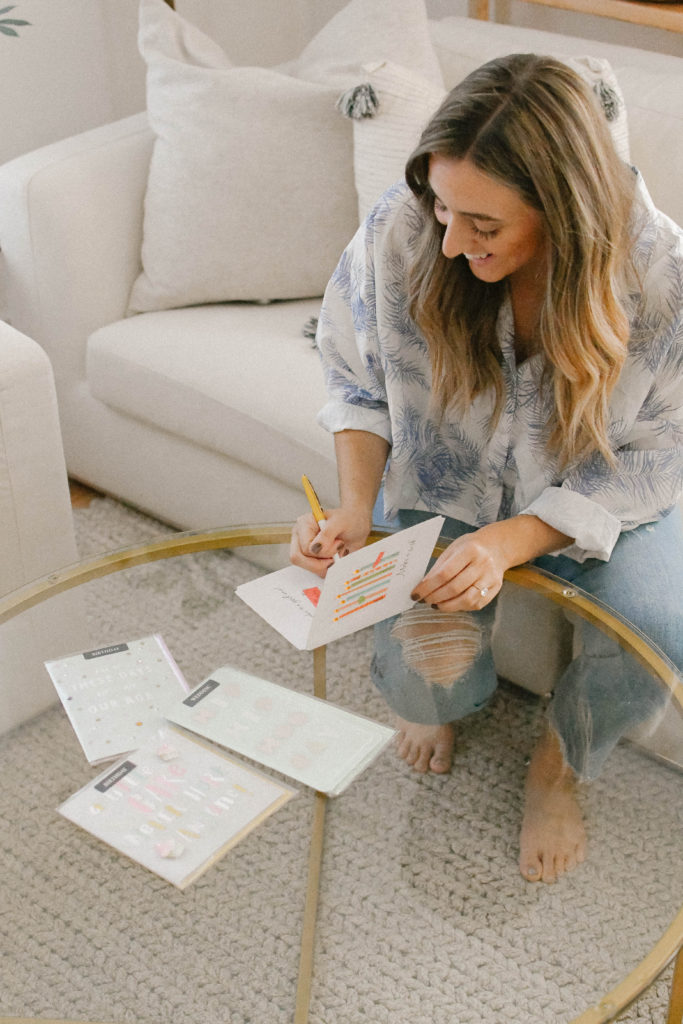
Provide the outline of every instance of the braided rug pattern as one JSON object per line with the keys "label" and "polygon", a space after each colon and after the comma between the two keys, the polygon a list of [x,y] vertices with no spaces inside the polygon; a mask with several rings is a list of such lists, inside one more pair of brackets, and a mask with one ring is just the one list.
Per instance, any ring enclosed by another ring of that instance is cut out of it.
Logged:
{"label": "braided rug pattern", "polygon": [[[603,995],[643,958],[673,917],[683,886],[680,850],[681,776],[625,744],[614,753],[603,776],[583,793],[591,851],[587,863],[556,886],[528,885],[516,871],[517,839],[525,765],[544,713],[537,698],[503,683],[491,705],[462,725],[455,769],[447,777],[417,776],[388,749],[345,793],[328,804],[310,1024],[564,1024]],[[150,1024],[292,1024],[312,810],[311,793],[304,789],[182,893],[62,819],[55,807],[102,769],[89,768],[61,707],[56,707],[0,739],[0,851],[3,893],[0,908],[0,1015],[56,1017]],[[94,646],[160,631],[193,687],[216,666],[229,663],[308,693],[312,685],[312,655],[295,651],[233,595],[234,587],[258,572],[243,559],[224,551],[160,561],[84,585]],[[328,651],[328,697],[351,709],[391,724],[391,717],[369,682],[370,635],[366,631],[336,643]],[[75,512],[81,557],[158,538],[169,529],[105,498]],[[669,971],[621,1018],[631,1024],[651,1024],[665,1019]]]}

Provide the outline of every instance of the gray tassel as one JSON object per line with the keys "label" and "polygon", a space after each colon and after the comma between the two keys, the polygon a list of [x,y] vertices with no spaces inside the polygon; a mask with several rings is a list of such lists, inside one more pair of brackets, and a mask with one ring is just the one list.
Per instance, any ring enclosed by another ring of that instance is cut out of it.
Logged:
{"label": "gray tassel", "polygon": [[303,324],[302,332],[304,336],[312,340],[312,348],[316,347],[315,341],[318,322],[318,317],[312,316]]}
{"label": "gray tassel", "polygon": [[364,118],[373,117],[379,108],[379,100],[371,84],[365,83],[348,90],[340,96],[336,103],[336,107],[345,117],[359,120]]}
{"label": "gray tassel", "polygon": [[618,117],[621,103],[618,96],[613,89],[609,86],[602,79],[594,86],[594,90],[599,99],[607,121],[611,122]]}

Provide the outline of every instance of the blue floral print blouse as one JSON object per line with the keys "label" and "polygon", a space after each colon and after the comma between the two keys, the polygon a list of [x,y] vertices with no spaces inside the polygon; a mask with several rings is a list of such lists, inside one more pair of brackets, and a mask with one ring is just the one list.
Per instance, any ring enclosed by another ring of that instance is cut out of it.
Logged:
{"label": "blue floral print blouse", "polygon": [[384,483],[385,514],[391,519],[399,508],[420,509],[452,517],[477,527],[518,514],[532,514],[576,540],[562,552],[581,562],[590,556],[607,560],[621,531],[662,518],[674,506],[681,492],[683,469],[683,231],[655,208],[639,174],[637,186],[646,211],[633,253],[640,289],[627,297],[625,306],[631,326],[629,353],[611,399],[609,433],[617,461],[613,467],[599,453],[562,472],[557,459],[545,446],[544,433],[553,397],[541,386],[542,358],[539,354],[516,365],[512,311],[509,298],[501,307],[497,324],[506,398],[503,412],[492,434],[488,429],[495,398],[488,392],[477,397],[465,415],[434,416],[430,408],[431,370],[426,343],[408,313],[405,277],[419,230],[418,204],[405,183],[396,185],[384,194],[344,252],[326,290],[317,335],[329,398],[318,419],[328,431],[363,430],[383,436],[392,446]]}

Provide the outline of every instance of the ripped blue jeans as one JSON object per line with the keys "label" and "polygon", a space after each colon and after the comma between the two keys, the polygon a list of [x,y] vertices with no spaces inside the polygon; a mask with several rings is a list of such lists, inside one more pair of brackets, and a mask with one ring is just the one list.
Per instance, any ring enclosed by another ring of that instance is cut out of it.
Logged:
{"label": "ripped blue jeans", "polygon": [[[498,684],[489,643],[495,616],[495,600],[480,611],[454,616],[440,628],[438,617],[447,615],[421,606],[375,625],[375,652],[372,662],[372,680],[395,712],[406,720],[421,723],[443,723],[456,721],[487,705]],[[573,616],[572,621],[579,634],[578,653],[557,682],[548,709],[548,720],[558,735],[566,760],[580,780],[595,779],[612,749],[623,735],[661,711],[669,691],[612,638],[583,619]],[[539,557],[532,563],[590,594],[636,626],[681,670],[683,663],[683,630],[680,623],[683,606],[683,530],[678,509],[660,521],[622,533],[608,562],[592,558],[580,563],[563,555]],[[447,518],[441,540],[453,540],[475,528]],[[427,512],[400,511],[399,522],[402,529],[430,517]],[[469,653],[458,668],[458,644],[464,642]],[[457,665],[448,678],[444,671],[450,658]],[[424,659],[431,646],[433,657]]]}

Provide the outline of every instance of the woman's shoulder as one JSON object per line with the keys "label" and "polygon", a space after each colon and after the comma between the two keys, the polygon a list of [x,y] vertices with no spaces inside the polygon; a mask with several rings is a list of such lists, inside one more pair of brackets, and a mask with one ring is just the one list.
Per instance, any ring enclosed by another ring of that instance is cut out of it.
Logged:
{"label": "woman's shoulder", "polygon": [[371,237],[374,245],[390,245],[394,243],[413,248],[422,229],[423,219],[418,200],[404,181],[399,181],[386,190],[378,199],[366,217],[363,226],[363,230],[367,238]]}

